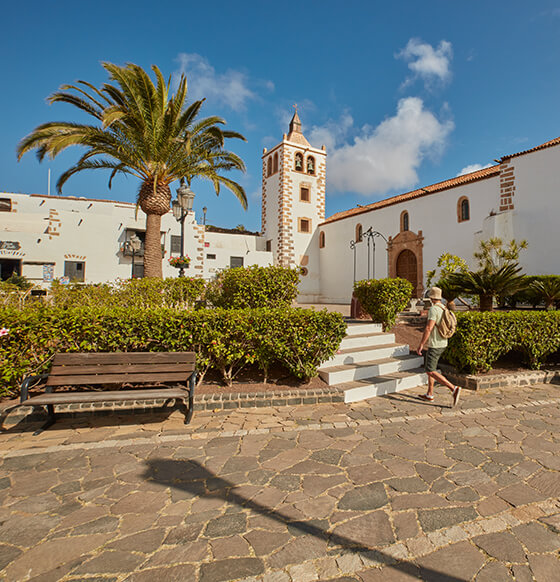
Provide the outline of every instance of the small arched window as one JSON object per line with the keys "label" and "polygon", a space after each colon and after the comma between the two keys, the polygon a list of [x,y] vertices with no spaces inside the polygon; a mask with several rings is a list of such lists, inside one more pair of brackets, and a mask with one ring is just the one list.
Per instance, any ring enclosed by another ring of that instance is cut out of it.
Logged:
{"label": "small arched window", "polygon": [[356,225],[355,240],[357,242],[361,242],[363,239],[363,229],[361,224]]}
{"label": "small arched window", "polygon": [[400,227],[401,232],[408,231],[409,229],[409,215],[407,211],[403,211],[401,214],[401,218],[400,223],[401,229]]}
{"label": "small arched window", "polygon": [[267,176],[271,176],[272,174],[272,159],[270,156],[267,161]]}
{"label": "small arched window", "polygon": [[303,171],[303,156],[304,155],[299,152],[298,151],[295,155],[295,162],[294,167],[295,171]]}
{"label": "small arched window", "polygon": [[307,169],[306,167],[307,174],[314,175],[315,173],[315,158],[312,156],[308,156],[307,159]]}
{"label": "small arched window", "polygon": [[273,173],[279,172],[278,171],[278,154],[276,153],[274,154],[273,163]]}
{"label": "small arched window", "polygon": [[325,246],[325,234],[322,230],[319,235],[319,246],[320,248],[324,248]]}
{"label": "small arched window", "polygon": [[458,217],[458,222],[461,222],[470,220],[470,206],[468,198],[463,196],[458,201],[457,211]]}

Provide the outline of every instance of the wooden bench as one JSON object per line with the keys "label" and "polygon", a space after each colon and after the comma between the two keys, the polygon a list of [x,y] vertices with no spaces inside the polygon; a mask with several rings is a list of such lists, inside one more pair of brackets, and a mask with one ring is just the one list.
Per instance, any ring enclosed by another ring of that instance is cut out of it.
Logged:
{"label": "wooden bench", "polygon": [[[164,407],[172,400],[178,401],[185,411],[185,425],[192,419],[194,392],[196,377],[196,360],[194,352],[116,352],[114,353],[60,353],[55,355],[50,372],[43,375],[26,377],[22,384],[20,406],[47,406],[48,420],[39,432],[51,426],[56,420],[54,405],[60,404],[131,401],[165,399]],[[29,387],[45,386],[45,393],[29,398]],[[104,389],[99,385],[130,385],[119,389]],[[54,391],[62,387],[71,389]],[[98,385],[98,389],[91,388]]]}

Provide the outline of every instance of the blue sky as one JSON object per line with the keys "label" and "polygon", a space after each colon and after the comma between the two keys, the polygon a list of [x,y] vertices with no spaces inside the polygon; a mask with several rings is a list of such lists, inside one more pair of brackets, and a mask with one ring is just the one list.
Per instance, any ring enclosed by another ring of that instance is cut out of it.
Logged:
{"label": "blue sky", "polygon": [[[14,152],[19,140],[39,124],[52,120],[77,120],[76,112],[68,105],[47,106],[45,99],[61,85],[81,79],[100,85],[107,80],[101,61],[123,64],[133,62],[147,68],[156,63],[165,75],[186,73],[192,98],[207,97],[202,115],[221,115],[229,127],[246,135],[247,143],[230,142],[230,147],[246,161],[247,174],[236,176],[249,193],[249,211],[244,211],[233,195],[224,190],[218,199],[208,185],[193,181],[197,216],[206,205],[208,223],[231,228],[242,223],[247,229],[260,230],[261,149],[279,143],[297,103],[305,134],[314,146],[327,145],[327,215],[458,175],[462,170],[490,165],[495,158],[532,147],[560,135],[560,6],[558,2],[513,0],[505,4],[494,0],[463,2],[444,1],[310,0],[303,2],[202,2],[99,0],[91,6],[63,0],[7,3],[3,11],[3,88],[1,92],[0,191],[47,193],[47,168],[52,169],[52,183],[78,156],[77,148],[41,164],[29,153],[18,163]],[[65,185],[64,194],[135,202],[138,184],[133,178],[118,178],[109,192],[107,172],[97,171],[75,176]]]}

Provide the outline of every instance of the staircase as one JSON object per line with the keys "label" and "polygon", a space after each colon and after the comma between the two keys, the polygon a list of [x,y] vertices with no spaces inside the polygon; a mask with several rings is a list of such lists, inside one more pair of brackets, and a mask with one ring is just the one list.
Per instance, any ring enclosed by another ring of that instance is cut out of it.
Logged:
{"label": "staircase", "polygon": [[344,392],[344,401],[348,403],[416,387],[427,383],[427,377],[423,369],[423,357],[411,354],[408,345],[395,343],[395,334],[382,332],[381,324],[353,321],[347,325],[347,335],[342,341],[338,352],[330,359],[323,363],[319,369],[319,376],[330,386],[335,386]]}

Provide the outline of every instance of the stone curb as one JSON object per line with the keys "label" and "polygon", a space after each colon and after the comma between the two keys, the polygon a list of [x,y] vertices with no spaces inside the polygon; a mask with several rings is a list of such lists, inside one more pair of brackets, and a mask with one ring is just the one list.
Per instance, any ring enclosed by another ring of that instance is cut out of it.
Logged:
{"label": "stone curb", "polygon": [[128,446],[137,446],[145,444],[161,444],[173,442],[225,437],[265,434],[276,432],[282,432],[286,433],[316,430],[356,429],[430,419],[439,421],[443,418],[478,415],[482,412],[487,413],[501,412],[510,409],[519,409],[560,404],[560,398],[546,399],[517,404],[511,404],[479,408],[453,410],[440,413],[433,413],[414,416],[410,415],[370,420],[365,419],[341,422],[329,422],[306,424],[295,426],[278,426],[265,428],[229,431],[211,430],[181,434],[163,435],[158,435],[150,437],[139,437],[127,439],[116,439],[97,442],[73,443],[41,447],[37,446],[29,449],[6,451],[2,456],[7,458],[30,455],[39,453],[86,449],[120,448]]}
{"label": "stone curb", "polygon": [[440,362],[439,366],[443,374],[453,383],[472,390],[500,388],[508,387],[512,388],[537,384],[560,384],[560,370],[524,370],[508,374],[488,375],[476,375],[462,374],[453,367],[449,365]]}
{"label": "stone curb", "polygon": [[[344,393],[335,387],[327,387],[323,389],[261,392],[257,393],[241,393],[205,394],[195,395],[194,404],[194,411],[204,411],[231,410],[241,408],[265,408],[269,407],[307,405],[326,403],[344,402]],[[118,413],[143,414],[152,412],[159,413],[165,402],[165,398],[156,400],[141,400],[122,402],[104,402],[56,405],[56,412],[74,417],[78,414],[101,412],[105,414],[110,413]],[[31,407],[20,407],[9,413],[7,424],[12,424],[16,421],[33,422],[44,420],[44,412],[35,410]],[[10,404],[2,408],[8,408]]]}

